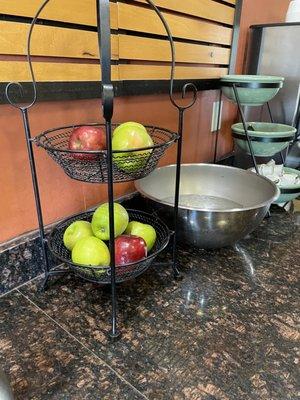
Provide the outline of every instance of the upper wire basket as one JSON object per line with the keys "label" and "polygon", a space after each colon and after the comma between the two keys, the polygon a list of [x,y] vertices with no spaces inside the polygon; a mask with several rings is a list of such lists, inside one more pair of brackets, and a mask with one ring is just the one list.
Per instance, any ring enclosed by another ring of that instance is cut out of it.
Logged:
{"label": "upper wire basket", "polygon": [[[67,175],[71,178],[81,181],[93,183],[108,183],[108,167],[107,150],[93,151],[88,153],[80,151],[68,150],[69,138],[74,128],[80,127],[84,125],[73,125],[75,126],[62,127],[48,130],[37,136],[34,140],[37,146],[44,148],[55,162],[61,166]],[[160,159],[171,144],[177,140],[178,136],[174,133],[168,130],[151,126],[145,126],[149,134],[153,141],[154,145],[150,147],[130,150],[124,150],[113,151],[113,178],[114,182],[123,182],[135,180],[145,177],[155,169]],[[104,124],[85,124],[85,126],[92,126],[106,128]],[[113,130],[118,125],[112,125]]]}
{"label": "upper wire basket", "polygon": [[[63,262],[67,264],[74,273],[84,279],[90,281],[100,284],[111,284],[111,269],[109,266],[101,267],[94,267],[81,265],[73,263],[71,257],[71,252],[64,247],[63,236],[66,229],[72,222],[79,220],[91,221],[94,212],[90,211],[72,217],[59,223],[52,231],[49,236],[48,241],[49,248],[53,255]],[[129,215],[130,220],[134,220],[142,223],[149,224],[155,229],[157,235],[156,242],[146,258],[134,263],[118,266],[116,266],[116,282],[119,283],[135,278],[147,270],[151,265],[159,253],[168,245],[171,233],[168,227],[154,214],[150,214],[136,210],[127,210]]]}

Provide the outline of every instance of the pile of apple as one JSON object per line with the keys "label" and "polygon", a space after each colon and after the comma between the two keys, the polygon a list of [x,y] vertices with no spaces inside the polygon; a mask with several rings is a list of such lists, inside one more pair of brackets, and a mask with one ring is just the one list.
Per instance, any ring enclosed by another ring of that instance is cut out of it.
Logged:
{"label": "pile of apple", "polygon": [[[132,152],[127,152],[130,150],[152,147],[154,143],[147,130],[142,124],[135,122],[127,122],[120,125],[113,131],[112,142],[112,151],[121,151],[114,154],[114,163],[122,170],[126,172],[136,172],[144,167],[147,157],[152,150],[147,150]],[[90,126],[82,126],[74,129],[70,135],[68,147],[70,150],[83,151],[101,151],[106,149],[106,134],[104,129],[100,127]],[[80,153],[73,153],[73,157],[79,160],[94,160],[97,158],[96,154]],[[128,151],[123,153],[122,151]]]}
{"label": "pile of apple", "polygon": [[[93,267],[110,266],[110,252],[105,241],[109,241],[109,205],[106,203],[100,206],[94,213],[91,222],[80,220],[71,223],[64,232],[63,241],[65,246],[71,253],[71,258],[74,263]],[[129,222],[129,217],[125,208],[118,203],[114,203],[114,218],[115,240],[115,264],[119,266],[137,262],[147,257],[148,252],[153,248],[156,240],[156,230],[150,225],[135,221]]]}

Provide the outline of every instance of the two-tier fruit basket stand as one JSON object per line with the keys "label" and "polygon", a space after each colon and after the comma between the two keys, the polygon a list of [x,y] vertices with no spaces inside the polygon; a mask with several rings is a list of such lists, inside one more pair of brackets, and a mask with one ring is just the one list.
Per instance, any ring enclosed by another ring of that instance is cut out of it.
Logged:
{"label": "two-tier fruit basket stand", "polygon": [[[177,264],[177,228],[183,124],[185,110],[193,106],[197,98],[197,88],[191,83],[187,83],[182,90],[183,99],[188,91],[192,91],[192,98],[187,105],[178,105],[173,95],[173,89],[175,65],[175,51],[173,39],[169,28],[163,16],[152,0],[146,2],[152,7],[165,27],[170,44],[172,56],[170,87],[170,100],[178,111],[178,132],[174,133],[165,129],[151,126],[146,127],[153,141],[154,145],[150,147],[124,151],[112,151],[112,132],[116,125],[112,124],[114,95],[114,89],[111,79],[111,45],[109,0],[95,0],[97,4],[97,17],[98,35],[102,77],[101,85],[102,89],[102,105],[107,145],[107,150],[99,151],[76,151],[68,149],[68,141],[72,130],[80,125],[69,126],[50,129],[32,138],[28,116],[28,111],[37,101],[37,87],[31,57],[31,38],[33,29],[40,14],[50,0],[44,0],[32,21],[28,37],[27,57],[33,85],[33,99],[31,103],[26,105],[20,105],[14,101],[11,89],[16,85],[22,90],[21,83],[10,82],[6,88],[6,96],[9,103],[20,110],[22,116],[30,165],[38,219],[40,238],[45,270],[45,280],[42,288],[46,288],[50,277],[57,276],[71,272],[89,281],[104,285],[111,285],[111,298],[112,304],[110,337],[115,338],[119,336],[119,332],[117,324],[117,284],[136,277],[146,271],[160,252],[165,249],[169,242],[171,235],[173,240],[172,255],[172,261],[157,264],[163,266],[172,266],[175,279],[180,276]],[[63,235],[65,230],[73,221],[80,220],[91,221],[92,212],[85,212],[67,219],[57,224],[48,237],[46,238],[33,148],[33,144],[44,148],[54,161],[59,164],[70,178],[85,182],[107,184],[109,209],[109,245],[111,260],[110,265],[95,267],[76,264],[72,262],[70,253],[63,244]],[[114,201],[114,184],[142,178],[152,172],[168,147],[177,142],[177,157],[176,180],[174,191],[174,232],[170,232],[168,228],[155,214],[151,215],[137,210],[127,210],[130,219],[153,225],[158,236],[155,245],[145,259],[123,266],[116,266],[115,260]],[[48,248],[54,256],[65,264],[68,268],[56,267],[51,269],[48,254]],[[90,124],[96,126],[101,126],[101,124]]]}

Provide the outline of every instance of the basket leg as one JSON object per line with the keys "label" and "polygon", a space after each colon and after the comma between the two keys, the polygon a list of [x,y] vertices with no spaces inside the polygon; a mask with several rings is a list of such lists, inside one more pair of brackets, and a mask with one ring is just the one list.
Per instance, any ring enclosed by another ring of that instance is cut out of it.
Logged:
{"label": "basket leg", "polygon": [[115,241],[114,218],[114,201],[113,178],[112,153],[111,141],[111,122],[106,120],[106,130],[107,146],[108,168],[108,190],[109,212],[109,223],[110,239],[109,243],[111,260],[110,267],[111,265],[111,299],[112,305],[111,326],[111,330],[109,334],[111,339],[117,339],[120,335],[117,326],[117,299],[116,278],[115,255]]}
{"label": "basket leg", "polygon": [[51,277],[57,277],[57,279],[52,281],[55,283],[58,279],[59,281],[59,277],[68,275],[71,271],[68,269],[51,269],[51,271],[46,272],[45,275],[41,289],[41,291],[44,291],[48,289],[49,287],[49,281]]}
{"label": "basket leg", "polygon": [[44,225],[41,205],[40,196],[37,178],[36,168],[31,137],[30,128],[27,109],[21,109],[22,116],[24,127],[25,134],[26,138],[27,149],[29,158],[31,173],[34,193],[38,220],[39,230],[41,245],[43,259],[44,263],[46,279],[42,287],[45,288],[45,284],[47,283],[49,277],[50,265],[47,249],[47,241],[45,235]]}
{"label": "basket leg", "polygon": [[176,171],[175,190],[174,213],[174,229],[172,259],[172,266],[175,279],[180,279],[181,276],[178,267],[178,228],[179,230],[178,221],[179,198],[180,190],[181,167],[182,145],[183,123],[184,110],[180,108],[179,113],[179,127],[178,129],[179,137],[177,145],[177,158]]}
{"label": "basket leg", "polygon": [[47,290],[49,286],[48,286],[50,275],[50,274],[46,272],[45,275],[41,288],[41,291],[45,291]]}

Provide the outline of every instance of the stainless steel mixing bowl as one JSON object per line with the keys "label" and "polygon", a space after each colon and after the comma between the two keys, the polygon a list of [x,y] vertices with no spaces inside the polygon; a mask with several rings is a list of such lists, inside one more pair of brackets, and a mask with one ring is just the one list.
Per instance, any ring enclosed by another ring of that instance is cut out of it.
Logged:
{"label": "stainless steel mixing bowl", "polygon": [[[255,230],[266,215],[272,202],[279,196],[279,190],[271,181],[252,172],[236,168],[219,165],[207,164],[183,164],[181,172],[180,200],[178,229],[180,241],[202,248],[218,248],[231,245]],[[147,177],[135,182],[136,188],[148,201],[162,219],[173,229],[173,214],[176,165],[171,165],[157,169]]]}

